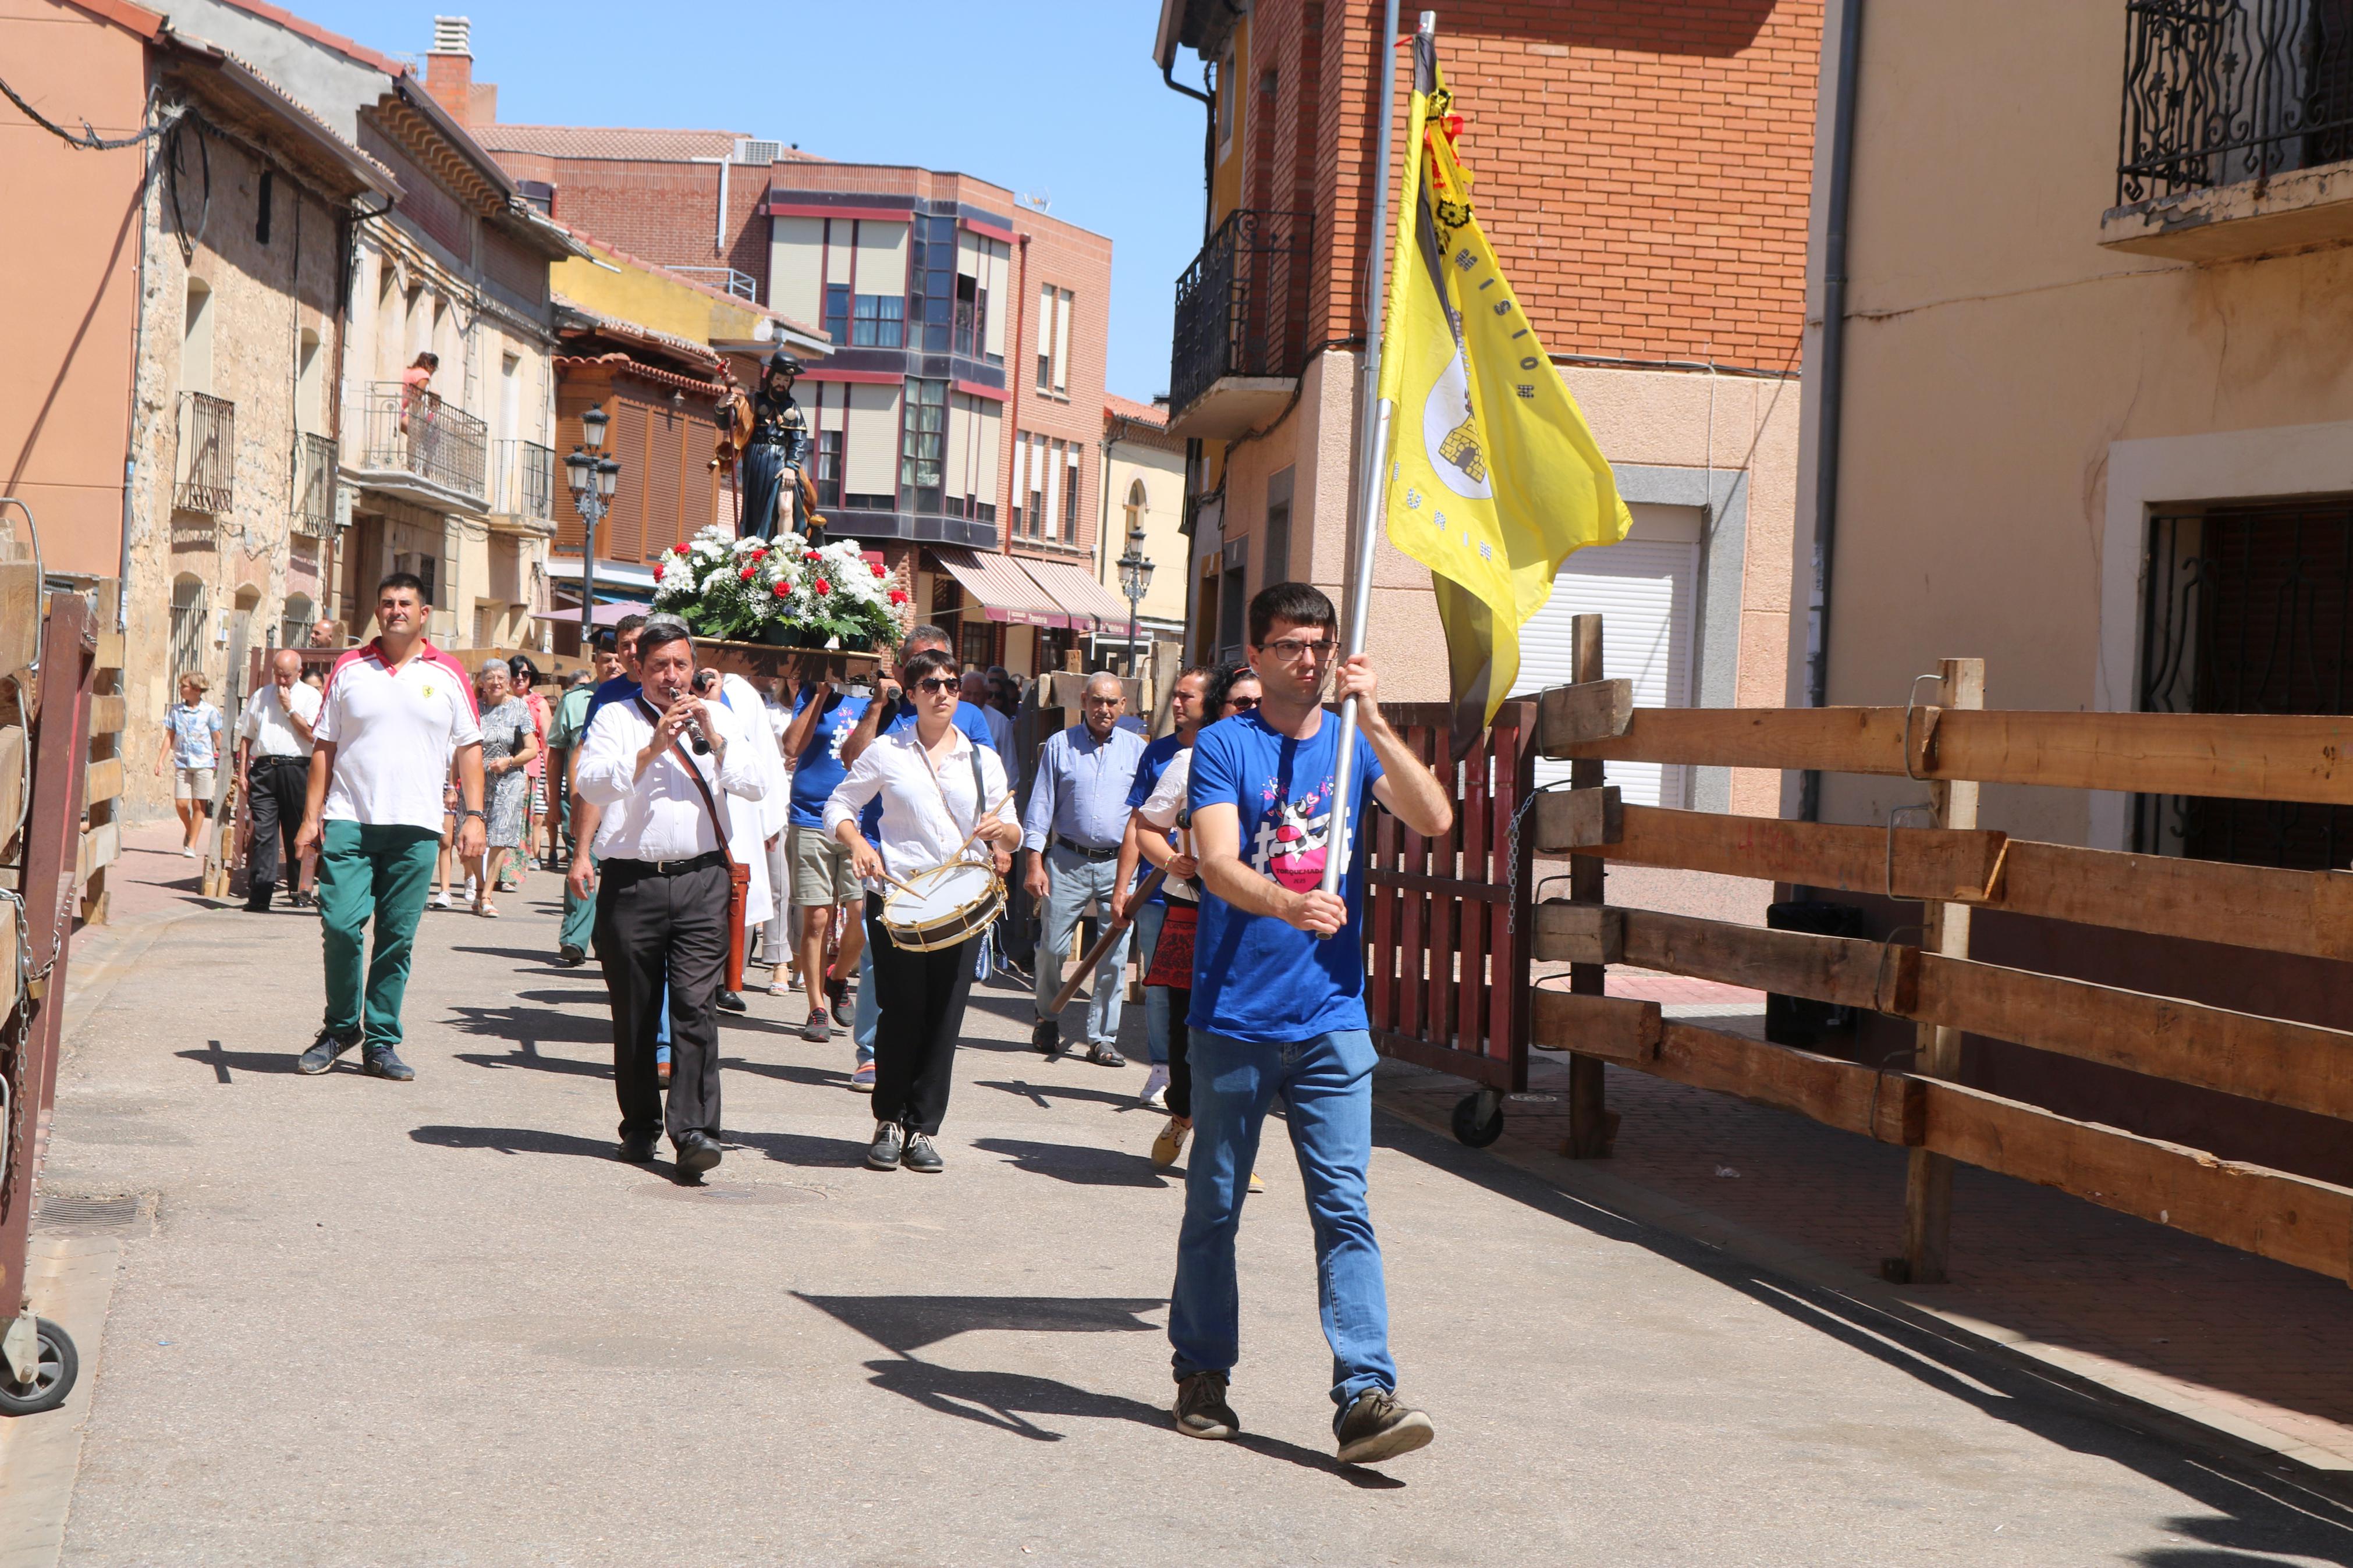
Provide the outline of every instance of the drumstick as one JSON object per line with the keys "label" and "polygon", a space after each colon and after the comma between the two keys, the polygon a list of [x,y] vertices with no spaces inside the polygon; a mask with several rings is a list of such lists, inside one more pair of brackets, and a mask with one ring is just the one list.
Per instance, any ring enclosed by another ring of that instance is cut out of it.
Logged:
{"label": "drumstick", "polygon": [[[1132,916],[1117,917],[1103,931],[1093,946],[1082,958],[1052,1002],[1046,1016],[1050,1018],[1058,1016],[1071,1004],[1085,979],[1132,924]],[[1166,868],[1155,868],[1137,888],[1128,904],[1132,910],[1157,891],[1166,877]]]}
{"label": "drumstick", "polygon": [[1009,789],[999,800],[997,805],[976,817],[975,828],[963,841],[949,859],[955,859],[961,857],[965,849],[972,846],[978,837],[982,826],[997,816],[1005,805],[1012,800],[1013,795]]}

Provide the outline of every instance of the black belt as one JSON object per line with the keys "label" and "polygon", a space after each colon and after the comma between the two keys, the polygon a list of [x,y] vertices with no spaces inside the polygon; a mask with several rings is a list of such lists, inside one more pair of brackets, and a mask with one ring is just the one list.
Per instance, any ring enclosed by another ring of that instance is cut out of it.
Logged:
{"label": "black belt", "polygon": [[708,868],[723,867],[728,863],[724,850],[713,850],[686,858],[657,861],[631,858],[607,858],[600,861],[600,866],[607,875],[620,875],[632,878],[679,875]]}
{"label": "black belt", "polygon": [[1116,858],[1120,851],[1118,846],[1103,848],[1089,848],[1062,840],[1058,842],[1058,846],[1092,862],[1099,862]]}
{"label": "black belt", "polygon": [[249,758],[249,766],[289,764],[300,764],[307,767],[311,758],[306,756],[285,754],[265,753]]}

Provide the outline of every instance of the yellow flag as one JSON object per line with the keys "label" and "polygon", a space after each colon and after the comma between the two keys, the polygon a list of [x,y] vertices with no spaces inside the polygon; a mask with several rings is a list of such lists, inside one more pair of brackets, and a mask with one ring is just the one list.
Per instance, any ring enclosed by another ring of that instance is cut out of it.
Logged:
{"label": "yellow flag", "polygon": [[1407,154],[1383,346],[1379,397],[1393,408],[1386,503],[1388,535],[1398,549],[1430,567],[1449,647],[1458,756],[1493,718],[1519,673],[1519,628],[1547,601],[1562,560],[1577,548],[1623,540],[1631,525],[1608,462],[1503,275],[1474,214],[1471,176],[1457,159],[1452,141],[1460,129],[1429,37],[1417,37]]}

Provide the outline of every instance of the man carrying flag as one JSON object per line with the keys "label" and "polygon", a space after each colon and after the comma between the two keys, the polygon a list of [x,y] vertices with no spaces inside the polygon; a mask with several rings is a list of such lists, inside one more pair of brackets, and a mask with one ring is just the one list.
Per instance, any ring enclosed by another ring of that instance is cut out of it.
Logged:
{"label": "man carrying flag", "polygon": [[1622,541],[1631,525],[1606,459],[1500,269],[1474,212],[1472,176],[1455,156],[1462,124],[1437,65],[1433,37],[1426,29],[1413,38],[1414,76],[1388,328],[1382,339],[1377,424],[1386,438],[1386,520],[1391,543],[1430,567],[1449,648],[1457,756],[1493,719],[1519,673],[1519,629],[1547,600],[1562,561],[1577,548]]}

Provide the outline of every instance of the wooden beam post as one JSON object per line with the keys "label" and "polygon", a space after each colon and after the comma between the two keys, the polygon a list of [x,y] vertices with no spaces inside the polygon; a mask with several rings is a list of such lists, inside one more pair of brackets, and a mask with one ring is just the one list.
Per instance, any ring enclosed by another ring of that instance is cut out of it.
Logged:
{"label": "wooden beam post", "polygon": [[[1572,1053],[1569,1061],[1569,1134],[1562,1152],[1571,1159],[1603,1158],[1610,1153],[1617,1118],[1607,1110],[1604,1061],[1599,1058]],[[1581,615],[1572,618],[1572,680],[1581,685],[1603,681],[1603,618],[1599,615]],[[1605,898],[1605,863],[1596,856],[1577,856],[1571,862],[1569,902],[1601,906]],[[1572,994],[1599,996],[1604,993],[1606,967],[1599,963],[1572,964],[1569,989]],[[1580,759],[1571,763],[1571,784],[1573,789],[1598,791],[1603,784],[1603,763]]]}
{"label": "wooden beam post", "polygon": [[[1951,1209],[1952,1161],[1916,1146],[1910,1152],[1906,1183],[1904,1265],[1909,1283],[1933,1284],[1946,1281]],[[1970,906],[1959,903],[1929,903],[1923,911],[1924,950],[1947,956],[1967,957],[1970,935]],[[1963,1036],[1959,1029],[1924,1024],[1916,1026],[1916,1070],[1923,1076],[1951,1080],[1959,1078]],[[1984,707],[1984,662],[1980,658],[1942,659],[1935,704],[1943,709],[1978,710]],[[1938,782],[1930,786],[1937,829],[1976,829],[1980,786],[1972,782]]]}
{"label": "wooden beam post", "polygon": [[[99,696],[114,700],[107,716],[112,718],[112,708],[121,706],[124,689],[120,668],[93,669],[93,719],[88,752],[92,766],[112,760],[119,773],[123,762],[120,724],[102,730],[96,724]],[[102,866],[89,878],[83,889],[81,916],[84,925],[106,925],[111,916],[110,871]],[[116,621],[121,587],[118,579],[104,579],[96,586],[94,624],[101,629],[111,629]],[[118,819],[120,789],[115,795],[87,806],[85,815],[92,831]]]}

